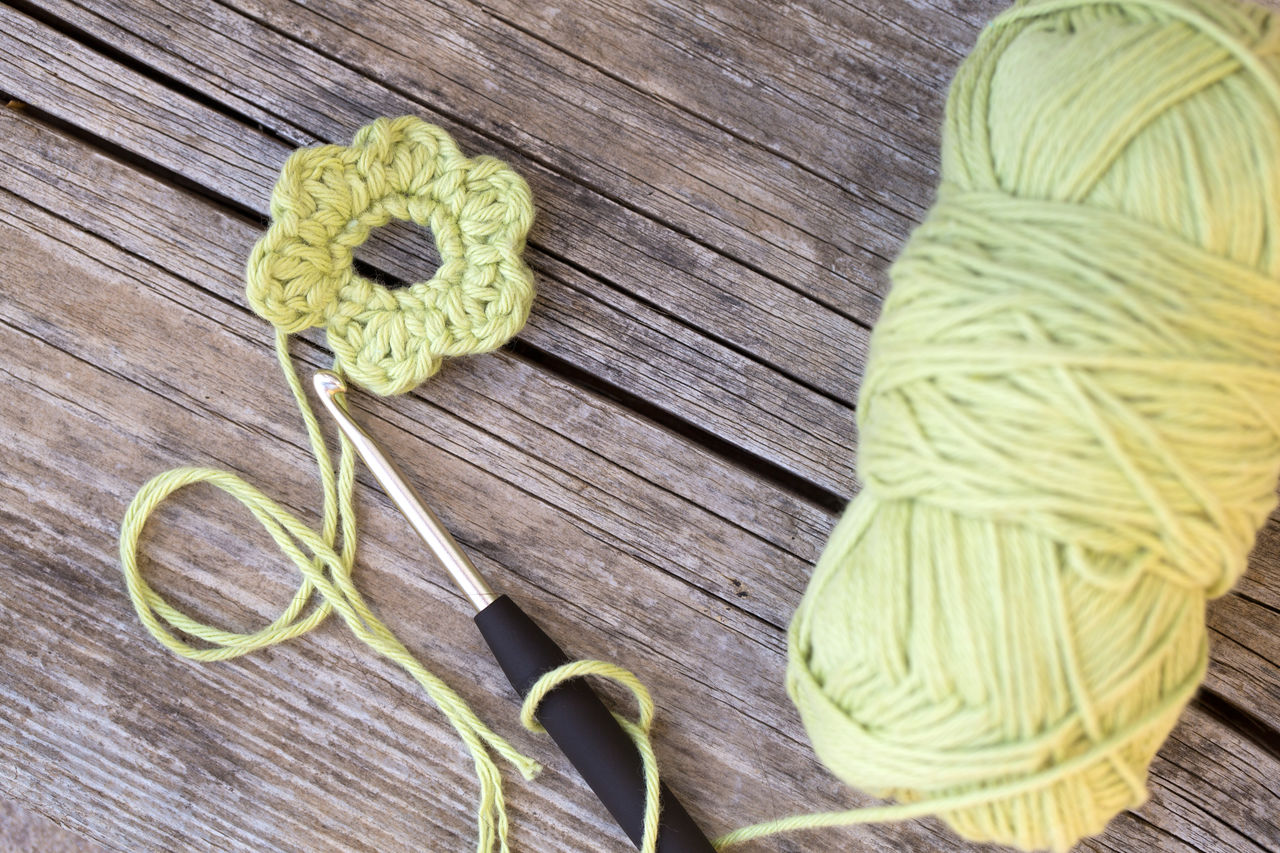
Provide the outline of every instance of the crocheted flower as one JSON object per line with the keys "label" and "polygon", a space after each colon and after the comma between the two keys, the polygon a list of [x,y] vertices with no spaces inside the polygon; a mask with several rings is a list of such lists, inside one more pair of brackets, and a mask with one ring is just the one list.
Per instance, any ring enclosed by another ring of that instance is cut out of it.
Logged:
{"label": "crocheted flower", "polygon": [[[281,330],[292,334],[313,326],[324,326],[339,367],[354,381],[373,392],[386,395],[408,391],[438,370],[442,357],[485,352],[501,346],[525,325],[533,293],[532,274],[521,256],[534,213],[526,182],[503,162],[488,156],[465,158],[447,132],[414,116],[377,120],[359,130],[350,146],[326,145],[298,150],[288,159],[274,189],[270,207],[272,224],[254,248],[247,267],[247,295],[253,310]],[[391,290],[354,272],[352,252],[366,240],[371,230],[395,218],[410,221],[431,229],[441,261],[431,279]]]}

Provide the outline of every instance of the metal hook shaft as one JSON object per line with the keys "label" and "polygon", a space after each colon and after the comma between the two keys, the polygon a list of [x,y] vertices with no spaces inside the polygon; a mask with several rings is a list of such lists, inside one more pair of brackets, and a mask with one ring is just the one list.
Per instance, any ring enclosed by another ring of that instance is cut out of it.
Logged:
{"label": "metal hook shaft", "polygon": [[430,550],[442,564],[457,587],[477,611],[483,610],[498,597],[441,521],[424,503],[410,484],[372,438],[337,403],[334,396],[347,390],[342,378],[332,371],[322,370],[315,374],[313,382],[323,404],[387,494]]}

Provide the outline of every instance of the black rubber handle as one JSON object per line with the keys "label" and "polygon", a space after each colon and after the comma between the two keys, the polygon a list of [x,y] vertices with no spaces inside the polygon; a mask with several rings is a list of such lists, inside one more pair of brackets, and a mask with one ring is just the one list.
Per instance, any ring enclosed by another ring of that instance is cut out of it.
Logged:
{"label": "black rubber handle", "polygon": [[[586,681],[578,678],[558,687],[544,698],[535,716],[638,848],[642,840],[645,799],[642,762],[634,743]],[[505,594],[476,615],[474,620],[517,693],[523,698],[540,676],[570,660],[563,651]],[[661,853],[714,853],[714,848],[664,783],[661,789],[661,810],[657,850]]]}

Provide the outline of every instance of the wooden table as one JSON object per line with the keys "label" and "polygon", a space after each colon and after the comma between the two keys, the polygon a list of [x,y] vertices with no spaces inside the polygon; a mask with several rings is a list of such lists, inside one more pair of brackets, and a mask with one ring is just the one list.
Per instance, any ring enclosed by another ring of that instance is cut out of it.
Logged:
{"label": "wooden table", "polygon": [[[473,849],[476,779],[449,725],[400,670],[372,655],[336,620],[291,643],[229,663],[198,665],[167,654],[141,629],[125,595],[116,555],[118,520],[137,487],[156,471],[187,462],[232,467],[311,520],[319,492],[302,430],[272,357],[269,328],[246,308],[241,273],[284,157],[297,146],[345,140],[373,116],[413,113],[450,129],[466,151],[501,156],[529,179],[539,212],[528,255],[541,293],[525,333],[500,353],[453,363],[419,390],[394,400],[355,395],[354,411],[419,484],[485,573],[519,597],[573,652],[628,665],[652,688],[661,709],[656,741],[668,780],[711,833],[798,811],[867,804],[818,765],[783,687],[785,627],[837,512],[855,490],[853,402],[888,263],[933,196],[942,101],[951,75],[1000,1],[764,2],[534,5],[512,0],[161,3],[156,0],[22,0],[0,10],[0,123],[7,155],[0,164],[5,262],[0,280],[1,586],[0,793],[112,847],[127,850],[454,851]],[[1280,851],[1280,526],[1273,519],[1239,588],[1211,606],[1212,664],[1204,688],[1152,767],[1150,802],[1082,850]],[[524,851],[625,851],[627,842],[547,741],[519,729],[510,690],[477,639],[468,610],[370,479],[360,474],[360,587],[400,637],[489,721],[549,768],[534,784],[506,774],[515,846]],[[298,580],[249,517],[229,500],[196,488],[164,508],[145,539],[147,578],[179,604],[232,629],[265,624],[287,600]],[[936,820],[771,839],[743,850],[968,850]],[[429,237],[393,226],[359,253],[389,283],[426,278],[432,266]],[[304,372],[328,364],[321,336],[309,333],[293,350]]]}

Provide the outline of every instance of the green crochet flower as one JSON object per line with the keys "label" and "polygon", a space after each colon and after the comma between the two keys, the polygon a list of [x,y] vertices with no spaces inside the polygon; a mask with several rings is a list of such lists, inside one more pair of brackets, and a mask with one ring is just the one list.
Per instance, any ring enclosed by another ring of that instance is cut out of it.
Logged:
{"label": "green crochet flower", "polygon": [[[274,189],[270,207],[272,224],[251,253],[247,270],[247,294],[254,311],[288,334],[323,325],[339,366],[352,380],[374,393],[389,395],[409,391],[439,369],[441,357],[485,352],[501,346],[525,325],[533,293],[532,273],[521,256],[534,213],[527,183],[503,162],[487,156],[465,158],[447,132],[414,116],[377,120],[358,131],[351,146],[326,145],[298,150],[288,159]],[[354,272],[353,253],[374,229],[396,218],[413,222],[432,230],[441,262],[433,277],[400,289],[389,289]]]}

